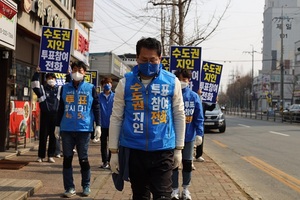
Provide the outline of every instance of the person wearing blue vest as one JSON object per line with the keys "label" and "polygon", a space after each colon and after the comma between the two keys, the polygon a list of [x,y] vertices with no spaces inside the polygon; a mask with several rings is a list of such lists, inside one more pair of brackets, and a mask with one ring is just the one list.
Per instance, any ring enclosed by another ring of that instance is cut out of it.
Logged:
{"label": "person wearing blue vest", "polygon": [[82,61],[72,62],[71,69],[72,67],[72,81],[64,85],[61,90],[60,102],[55,130],[55,138],[61,136],[63,151],[63,180],[65,192],[64,196],[69,198],[76,195],[75,185],[73,179],[73,173],[72,162],[74,153],[73,150],[76,145],[76,147],[79,160],[81,176],[81,185],[83,189],[82,196],[89,196],[90,192],[90,181],[91,175],[88,157],[88,150],[91,133],[94,131],[94,121],[96,125],[94,137],[100,138],[101,134],[100,119],[100,107],[96,90],[93,84],[84,81],[84,76],[86,72],[86,66]]}
{"label": "person wearing blue vest", "polygon": [[[164,199],[165,200],[171,199],[172,187],[172,170],[180,165],[182,156],[181,152],[184,146],[185,122],[184,108],[181,88],[179,80],[173,74],[162,69],[161,60],[161,43],[154,38],[142,38],[137,42],[136,49],[136,57],[138,65],[136,66],[120,80],[115,90],[115,96],[112,114],[110,119],[109,136],[109,148],[111,152],[111,157],[110,166],[113,174],[122,173],[130,179],[133,200],[150,199],[151,193],[154,200]],[[129,153],[123,154],[119,152],[127,152]],[[130,151],[123,150],[124,148]]]}
{"label": "person wearing blue vest", "polygon": [[[189,88],[189,83],[191,79],[192,75],[191,71],[186,69],[179,69],[175,72],[176,78],[177,76],[181,83],[182,92],[185,109],[186,122],[185,141],[184,148],[182,151],[182,185],[183,189],[181,199],[186,200],[192,200],[191,195],[188,189],[188,187],[190,184],[192,176],[192,163],[193,159],[194,145],[198,146],[202,143],[202,139],[204,132],[203,124],[204,120],[201,101],[197,93],[193,91]],[[172,184],[173,191],[171,197],[175,200],[180,200],[180,193],[178,179],[179,181],[179,173],[178,168],[173,169]]]}
{"label": "person wearing blue vest", "polygon": [[112,79],[106,77],[101,81],[101,85],[103,89],[103,91],[98,95],[100,104],[100,108],[101,128],[101,135],[100,139],[101,143],[101,152],[102,162],[103,164],[99,167],[104,169],[108,169],[110,168],[109,164],[111,155],[107,145],[108,143],[109,134],[110,116],[111,116],[114,99],[114,92],[111,90],[112,86]]}
{"label": "person wearing blue vest", "polygon": [[[196,152],[195,156],[194,161],[199,162],[203,162],[206,160],[202,157],[203,153],[204,140],[204,136],[203,134],[202,141],[201,145],[200,145],[196,147],[196,151],[194,152]],[[205,102],[202,102],[203,113],[204,119],[205,117],[206,110],[210,111],[214,110],[216,105],[215,103],[209,104]],[[201,97],[202,93],[202,92],[201,88],[197,93],[198,93],[199,97],[201,100],[202,101]]]}

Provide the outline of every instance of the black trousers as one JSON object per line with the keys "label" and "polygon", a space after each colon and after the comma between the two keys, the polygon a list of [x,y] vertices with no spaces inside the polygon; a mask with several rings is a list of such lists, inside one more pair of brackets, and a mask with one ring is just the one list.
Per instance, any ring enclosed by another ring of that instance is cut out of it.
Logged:
{"label": "black trousers", "polygon": [[40,127],[39,140],[38,157],[43,158],[47,157],[46,156],[46,151],[47,147],[46,147],[48,136],[49,138],[48,149],[47,153],[48,157],[54,157],[56,148],[56,139],[54,135],[55,126],[56,122],[56,114],[50,114],[43,112],[41,112],[40,121]]}
{"label": "black trousers", "polygon": [[109,130],[109,128],[101,128],[101,134],[100,139],[101,143],[100,148],[101,152],[102,162],[105,163],[110,161],[111,154],[109,150],[108,149]]}
{"label": "black trousers", "polygon": [[196,153],[195,157],[196,159],[202,156],[203,152],[204,139],[204,135],[203,134],[202,140],[202,144],[196,147]]}
{"label": "black trousers", "polygon": [[174,158],[174,151],[172,150],[155,151],[151,152],[138,150],[130,149],[129,164],[129,176],[131,184],[133,195],[133,200],[150,200],[151,192],[153,196],[153,200],[160,200],[158,199],[170,200],[172,191],[172,174]]}

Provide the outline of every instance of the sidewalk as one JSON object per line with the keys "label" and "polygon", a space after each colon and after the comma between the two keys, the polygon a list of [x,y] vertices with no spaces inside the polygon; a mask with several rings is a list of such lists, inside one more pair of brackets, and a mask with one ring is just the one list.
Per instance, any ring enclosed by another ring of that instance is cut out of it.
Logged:
{"label": "sidewalk", "polygon": [[[30,161],[28,165],[18,170],[8,170],[0,169],[0,199],[27,199],[31,200],[36,199],[60,199],[64,191],[62,177],[62,158],[56,158],[56,163],[50,163],[46,162],[40,163],[34,162],[37,158],[37,145],[34,143],[32,149],[21,152],[21,155],[17,156],[15,152],[0,152],[0,160],[5,157],[13,160]],[[206,161],[202,163],[196,162],[194,164],[196,168],[193,172],[191,185],[189,189],[192,195],[192,200],[200,200],[204,199],[217,200],[223,200],[227,199],[242,200],[253,199],[245,192],[207,155],[203,155]],[[73,160],[74,182],[76,186],[77,195],[70,199],[120,200],[126,200],[131,199],[131,190],[129,182],[125,182],[125,186],[122,192],[117,191],[114,187],[109,170],[104,170],[99,168],[101,160],[99,143],[90,143],[89,155],[89,159],[91,167],[92,176],[91,181],[91,195],[88,197],[81,197],[80,194],[83,191],[80,185],[81,177],[77,155],[76,153]],[[4,188],[2,184],[6,185]]]}

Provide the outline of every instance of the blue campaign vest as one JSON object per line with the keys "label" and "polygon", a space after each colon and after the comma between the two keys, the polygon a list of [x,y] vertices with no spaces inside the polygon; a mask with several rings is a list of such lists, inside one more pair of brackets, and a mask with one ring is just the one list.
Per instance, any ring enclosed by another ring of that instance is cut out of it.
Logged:
{"label": "blue campaign vest", "polygon": [[110,117],[112,113],[113,104],[114,100],[114,92],[111,91],[107,99],[104,93],[105,92],[101,92],[98,96],[98,97],[100,104],[100,108],[101,128],[109,128],[110,122]]}
{"label": "blue campaign vest", "polygon": [[175,135],[172,108],[172,99],[174,94],[175,82],[175,76],[171,73],[161,69],[158,75],[153,79],[149,85],[145,88],[138,78],[137,69],[125,75],[126,81],[124,92],[125,105],[124,112],[124,119],[121,130],[120,137],[120,145],[125,147],[148,151],[153,151],[171,149],[175,149]]}
{"label": "blue campaign vest", "polygon": [[182,89],[184,104],[186,120],[185,142],[190,142],[195,140],[195,136],[198,135],[203,136],[203,120],[204,122],[202,107],[201,101],[197,93],[193,92],[189,87],[185,87],[187,88]]}
{"label": "blue campaign vest", "polygon": [[84,132],[93,132],[93,115],[91,110],[93,99],[92,91],[94,86],[92,84],[82,81],[79,85],[77,91],[74,87],[72,82],[68,83],[63,86],[62,95],[62,99],[60,100],[64,102],[64,114],[62,118],[60,129],[61,131]]}

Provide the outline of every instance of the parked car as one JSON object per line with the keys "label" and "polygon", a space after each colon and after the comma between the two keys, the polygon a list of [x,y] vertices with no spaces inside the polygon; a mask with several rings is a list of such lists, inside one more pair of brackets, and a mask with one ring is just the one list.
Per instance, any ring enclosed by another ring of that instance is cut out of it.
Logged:
{"label": "parked car", "polygon": [[220,106],[218,105],[220,104],[216,104],[215,109],[211,111],[208,111],[208,109],[205,113],[204,128],[207,129],[218,129],[220,133],[224,133],[226,129],[226,123],[225,116],[222,111]]}
{"label": "parked car", "polygon": [[284,110],[283,111],[282,116],[283,114],[282,118],[283,116],[283,121],[296,121],[300,122],[300,104],[294,104],[290,106]]}

